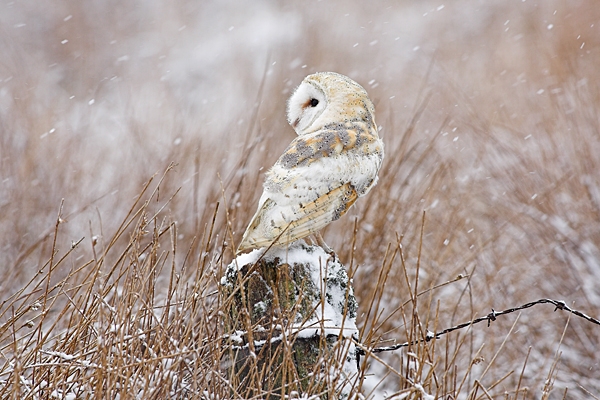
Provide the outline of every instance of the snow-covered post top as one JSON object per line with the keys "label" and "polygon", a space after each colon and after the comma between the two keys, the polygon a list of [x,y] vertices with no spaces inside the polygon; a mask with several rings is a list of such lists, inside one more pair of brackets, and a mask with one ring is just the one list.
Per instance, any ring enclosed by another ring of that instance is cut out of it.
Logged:
{"label": "snow-covered post top", "polygon": [[[231,262],[221,280],[223,300],[228,311],[225,317],[225,331],[229,346],[234,350],[224,357],[223,366],[242,382],[247,375],[252,373],[252,363],[248,359],[256,360],[254,366],[260,369],[263,363],[269,363],[273,373],[264,377],[269,382],[281,382],[281,376],[297,376],[299,380],[297,390],[305,391],[314,380],[303,379],[314,374],[332,374],[331,365],[337,365],[335,384],[331,379],[323,380],[321,387],[334,385],[339,395],[343,381],[355,378],[357,371],[355,349],[350,339],[359,337],[356,322],[357,304],[349,278],[338,258],[327,253],[320,247],[299,242],[287,248],[272,248],[265,255],[264,248],[241,255]],[[287,358],[293,359],[293,363],[286,363]],[[286,369],[294,368],[292,375]]]}

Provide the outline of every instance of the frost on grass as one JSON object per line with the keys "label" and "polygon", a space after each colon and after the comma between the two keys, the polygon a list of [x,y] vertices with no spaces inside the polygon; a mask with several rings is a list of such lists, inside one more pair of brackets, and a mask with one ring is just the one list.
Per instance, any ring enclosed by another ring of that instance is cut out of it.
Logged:
{"label": "frost on grass", "polygon": [[[275,386],[286,368],[294,368],[299,378],[299,391],[307,391],[309,381],[317,382],[342,394],[348,394],[352,385],[358,374],[355,347],[351,339],[359,337],[356,322],[357,304],[349,278],[338,258],[327,253],[321,248],[299,242],[288,248],[272,248],[265,253],[264,249],[241,255],[230,263],[221,281],[224,298],[231,299],[225,326],[231,337],[230,345],[235,348],[235,354],[227,356],[222,365],[241,378],[251,373],[248,366],[247,357],[256,358],[259,368],[262,361],[267,362],[269,357],[275,357],[277,361],[272,380]],[[286,361],[292,353],[294,358],[291,364]]]}

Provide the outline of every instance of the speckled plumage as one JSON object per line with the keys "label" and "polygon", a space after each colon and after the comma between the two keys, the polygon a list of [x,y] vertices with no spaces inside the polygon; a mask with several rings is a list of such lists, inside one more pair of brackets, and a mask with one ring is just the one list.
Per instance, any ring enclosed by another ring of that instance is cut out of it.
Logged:
{"label": "speckled plumage", "polygon": [[365,90],[351,79],[337,73],[326,72],[308,75],[288,100],[288,120],[298,134],[272,168],[267,172],[263,193],[259,201],[258,209],[243,236],[237,252],[268,246],[276,241],[275,245],[285,245],[314,233],[346,213],[358,198],[366,194],[377,183],[377,175],[383,159],[384,151],[383,143],[379,137],[374,117],[374,107]]}

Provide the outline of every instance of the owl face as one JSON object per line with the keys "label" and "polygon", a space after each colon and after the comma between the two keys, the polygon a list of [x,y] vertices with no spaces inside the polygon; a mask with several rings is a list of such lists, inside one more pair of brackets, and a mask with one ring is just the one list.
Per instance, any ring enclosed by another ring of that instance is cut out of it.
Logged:
{"label": "owl face", "polygon": [[294,128],[298,135],[309,130],[314,123],[327,107],[328,102],[327,95],[324,88],[316,82],[308,80],[309,76],[300,84],[288,101],[288,110],[287,108],[288,123]]}
{"label": "owl face", "polygon": [[302,135],[314,132],[333,122],[363,121],[368,122],[373,122],[374,107],[365,90],[357,83],[342,75],[331,72],[314,73],[306,77],[291,96],[288,102],[287,113],[288,121],[298,135]]}

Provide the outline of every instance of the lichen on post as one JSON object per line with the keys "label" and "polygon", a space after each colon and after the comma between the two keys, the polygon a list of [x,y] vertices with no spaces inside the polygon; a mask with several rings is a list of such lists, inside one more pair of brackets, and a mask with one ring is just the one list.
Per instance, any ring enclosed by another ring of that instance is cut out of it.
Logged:
{"label": "lichen on post", "polygon": [[293,392],[310,394],[321,393],[323,398],[345,398],[358,375],[357,360],[352,339],[358,339],[356,324],[357,304],[349,277],[337,256],[325,252],[321,247],[308,245],[299,242],[290,247],[255,250],[248,254],[240,255],[230,263],[221,281],[221,293],[227,312],[224,316],[225,350],[222,359],[222,367],[227,373],[231,384],[240,395],[251,396],[267,393],[285,395]]}

